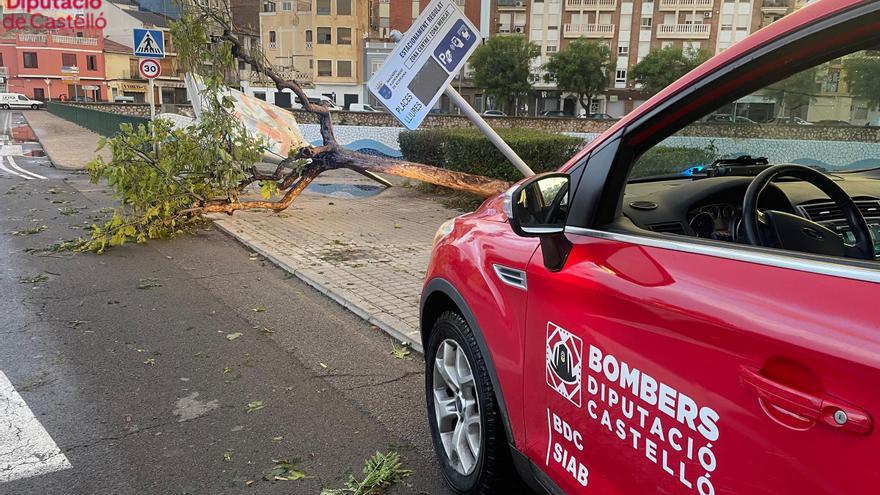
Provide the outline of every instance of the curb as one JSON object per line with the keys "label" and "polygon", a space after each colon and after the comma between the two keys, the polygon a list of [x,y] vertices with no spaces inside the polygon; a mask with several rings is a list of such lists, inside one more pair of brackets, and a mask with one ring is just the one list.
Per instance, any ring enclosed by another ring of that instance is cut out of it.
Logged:
{"label": "curb", "polygon": [[303,282],[317,290],[370,324],[378,328],[399,342],[407,344],[410,349],[420,354],[424,354],[422,343],[409,337],[389,323],[371,313],[332,289],[319,283],[295,267],[280,259],[270,252],[251,243],[216,221],[211,222],[221,231],[244,246],[266,258],[278,267],[295,276]]}
{"label": "curb", "polygon": [[[86,170],[86,167],[70,166],[62,164],[44,144],[39,134],[36,130],[31,122],[28,112],[21,112],[24,118],[33,132],[42,149],[51,162],[53,167],[60,170],[69,171],[81,171]],[[39,110],[43,112],[48,110]]]}

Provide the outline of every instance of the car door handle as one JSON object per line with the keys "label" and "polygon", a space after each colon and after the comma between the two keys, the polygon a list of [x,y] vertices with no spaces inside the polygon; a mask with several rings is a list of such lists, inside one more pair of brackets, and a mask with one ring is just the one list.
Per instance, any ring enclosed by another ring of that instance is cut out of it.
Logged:
{"label": "car door handle", "polygon": [[742,367],[741,373],[744,383],[756,391],[761,407],[768,416],[779,424],[794,430],[805,431],[821,423],[836,429],[860,435],[868,435],[872,429],[872,418],[866,411],[834,398],[812,395],[776,381],[761,374],[758,370]]}

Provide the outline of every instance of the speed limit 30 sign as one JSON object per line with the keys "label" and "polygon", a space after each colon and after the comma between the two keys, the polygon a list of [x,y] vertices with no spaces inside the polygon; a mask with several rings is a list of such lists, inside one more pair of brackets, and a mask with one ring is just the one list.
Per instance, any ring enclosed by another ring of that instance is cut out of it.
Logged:
{"label": "speed limit 30 sign", "polygon": [[153,59],[142,59],[139,64],[139,70],[141,76],[147,79],[153,79],[157,77],[161,74],[161,67],[158,61]]}

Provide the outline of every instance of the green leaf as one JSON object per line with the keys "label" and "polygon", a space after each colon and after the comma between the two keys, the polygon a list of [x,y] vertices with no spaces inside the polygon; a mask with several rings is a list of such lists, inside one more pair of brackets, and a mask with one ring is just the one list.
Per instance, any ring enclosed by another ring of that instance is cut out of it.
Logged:
{"label": "green leaf", "polygon": [[237,339],[242,336],[242,332],[235,332],[226,335],[226,339],[229,341],[232,341]]}

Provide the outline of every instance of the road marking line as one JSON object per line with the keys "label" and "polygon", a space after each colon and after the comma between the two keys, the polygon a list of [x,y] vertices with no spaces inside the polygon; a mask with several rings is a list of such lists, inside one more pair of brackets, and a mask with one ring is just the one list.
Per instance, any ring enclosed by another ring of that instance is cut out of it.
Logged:
{"label": "road marking line", "polygon": [[1,159],[0,162],[0,170],[4,171],[8,173],[19,177],[28,180],[34,180],[34,178],[27,175],[24,175],[8,168],[3,163]]}
{"label": "road marking line", "polygon": [[34,415],[23,399],[16,391],[4,373],[0,371],[0,483],[34,476],[71,468],[71,464]]}
{"label": "road marking line", "polygon": [[40,179],[46,180],[47,178],[38,174],[29,171],[22,168],[16,164],[11,156],[7,156],[8,161],[10,166],[14,169],[23,173],[34,177]]}

